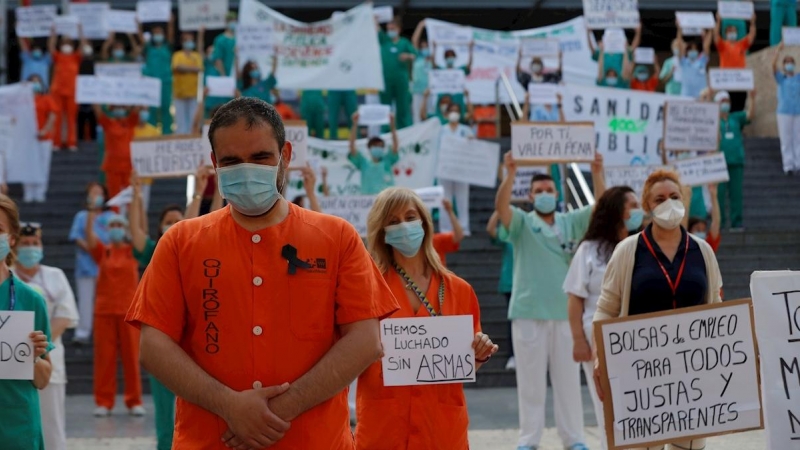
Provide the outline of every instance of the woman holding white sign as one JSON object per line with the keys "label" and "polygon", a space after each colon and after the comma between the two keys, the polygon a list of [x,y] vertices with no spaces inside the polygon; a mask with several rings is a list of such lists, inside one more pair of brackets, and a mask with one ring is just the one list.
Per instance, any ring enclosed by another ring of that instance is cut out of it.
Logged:
{"label": "woman holding white sign", "polygon": [[777,66],[784,46],[782,41],[773,60],[773,70],[778,89],[778,97],[777,120],[781,145],[784,172],[788,175],[795,173],[800,174],[800,100],[800,73],[796,69],[796,62],[793,56],[789,54],[784,55],[782,67]]}
{"label": "woman holding white sign", "polygon": [[[434,230],[431,216],[419,196],[411,190],[403,188],[391,188],[382,192],[376,199],[368,218],[368,245],[374,259],[401,307],[390,318],[413,318],[466,315],[472,315],[474,339],[472,343],[475,360],[473,368],[465,367],[473,373],[499,349],[481,330],[478,300],[471,286],[444,268],[432,245]],[[356,445],[358,449],[468,449],[468,419],[467,407],[461,383],[384,387],[382,362],[375,362],[358,379]]]}
{"label": "woman holding white sign", "polygon": [[[655,312],[719,302],[722,280],[716,258],[712,249],[704,240],[692,235],[681,226],[685,213],[680,181],[676,173],[660,169],[650,175],[644,185],[642,199],[643,210],[652,217],[652,223],[642,232],[623,240],[615,249],[607,265],[594,322],[618,317]],[[703,449],[705,444],[704,438],[687,441],[670,443],[674,448]],[[600,383],[599,361],[595,359],[594,376],[598,396],[602,401],[604,396]]]}

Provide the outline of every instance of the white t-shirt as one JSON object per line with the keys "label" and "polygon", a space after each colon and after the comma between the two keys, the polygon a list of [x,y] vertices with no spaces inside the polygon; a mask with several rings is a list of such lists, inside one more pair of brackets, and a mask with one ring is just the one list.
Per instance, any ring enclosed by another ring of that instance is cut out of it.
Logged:
{"label": "white t-shirt", "polygon": [[[583,326],[585,331],[590,331],[601,290],[607,263],[598,252],[598,241],[584,241],[579,246],[573,258],[567,275],[562,288],[567,294],[571,294],[585,299],[583,318]],[[591,341],[591,335],[586,337]]]}
{"label": "white t-shirt", "polygon": [[[69,328],[74,328],[78,323],[79,317],[73,292],[68,280],[63,271],[55,267],[40,265],[39,271],[27,283],[42,294],[46,300],[49,319],[60,318],[70,319]],[[65,350],[60,336],[53,343],[55,347],[49,354],[52,367],[52,372],[50,380],[50,384],[66,384],[67,380],[64,355]],[[19,269],[15,273],[19,274]]]}

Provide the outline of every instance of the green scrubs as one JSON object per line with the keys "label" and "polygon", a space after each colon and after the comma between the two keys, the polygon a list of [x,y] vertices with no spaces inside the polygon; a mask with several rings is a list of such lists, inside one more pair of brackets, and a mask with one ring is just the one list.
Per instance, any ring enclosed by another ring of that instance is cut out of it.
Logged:
{"label": "green scrubs", "polygon": [[782,27],[797,27],[797,0],[771,0],[771,7],[770,36],[770,46],[778,45],[782,39]]}
{"label": "green scrubs", "polygon": [[267,78],[254,85],[242,90],[242,96],[245,97],[257,98],[271,104],[273,103],[273,99],[271,91],[277,85],[277,81],[274,75],[270,74]]}
{"label": "green scrubs", "polygon": [[730,225],[733,229],[742,227],[743,203],[743,174],[745,154],[742,132],[744,126],[750,123],[744,110],[738,112],[730,113],[727,119],[720,117],[720,150],[724,153],[728,169],[730,181],[726,183],[721,183],[718,187],[718,198],[721,211],[721,223],[726,225],[728,216],[726,207],[730,207]]}
{"label": "green scrubs", "polygon": [[[0,447],[5,450],[44,450],[44,444],[38,391],[31,380],[0,380],[0,443]],[[45,299],[37,292],[18,278],[13,277],[15,304],[14,311],[34,311],[34,330],[43,332],[50,340],[51,332]],[[11,279],[7,278],[0,286],[0,314],[10,310],[10,291]],[[48,352],[55,347],[50,343],[47,350]]]}
{"label": "green scrubs", "polygon": [[408,39],[401,37],[396,42],[389,38],[385,32],[379,30],[378,34],[381,50],[385,88],[381,95],[381,103],[389,105],[395,104],[396,127],[401,129],[412,125],[411,101],[409,73],[411,66],[411,61],[400,61],[399,56],[404,53],[417,54],[416,50]]}
{"label": "green scrubs", "polygon": [[352,116],[356,111],[358,107],[358,99],[355,90],[328,90],[328,107],[329,127],[330,133],[328,138],[334,140],[338,139],[339,125],[339,115],[341,108],[344,108],[345,118],[348,130],[352,125]]}
{"label": "green scrubs", "polygon": [[[174,429],[176,402],[175,394],[170,391],[151,374],[149,376],[151,393],[153,400],[155,412],[155,419],[157,442],[157,450],[169,450],[172,448]],[[157,242],[147,237],[144,249],[140,252],[134,250],[134,256],[139,262],[142,267],[146,269],[153,257]]]}
{"label": "green scrubs", "polygon": [[306,90],[302,92],[300,111],[302,117],[307,123],[309,131],[309,135],[321,139],[325,139],[325,100],[324,102],[322,91],[318,90]]}
{"label": "green scrubs", "polygon": [[449,121],[447,117],[447,112],[443,112],[439,106],[443,96],[449,96],[451,100],[451,103],[459,104],[462,112],[460,123],[467,124],[466,119],[467,108],[464,95],[460,93],[456,94],[445,94],[438,94],[435,104],[437,109],[432,114],[428,114],[428,117],[437,117],[440,121],[442,125],[446,125]]}
{"label": "green scrubs", "polygon": [[147,43],[144,48],[145,60],[144,75],[157,78],[161,80],[161,104],[159,108],[153,107],[150,108],[150,114],[149,123],[157,127],[160,121],[162,134],[167,135],[172,134],[173,130],[173,119],[171,110],[173,93],[172,92],[173,87],[171,61],[172,59],[172,48],[167,44],[162,44],[158,45],[151,43]]}
{"label": "green scrubs", "polygon": [[[603,74],[606,74],[610,69],[614,69],[619,76],[623,73],[624,55],[623,53],[604,53],[604,63]],[[600,50],[595,50],[592,55],[592,61],[599,62]],[[634,61],[634,56],[633,52],[629,50],[628,53],[629,61]]]}
{"label": "green scrubs", "polygon": [[348,159],[361,173],[361,195],[374,195],[378,194],[386,188],[394,186],[394,182],[393,167],[399,159],[399,155],[395,152],[389,151],[381,161],[376,162],[365,157],[359,152],[354,155],[348,155]]}
{"label": "green scrubs", "polygon": [[232,70],[235,59],[235,36],[233,37],[224,33],[217,36],[214,41],[214,52],[212,58],[213,61],[221,60],[225,71],[225,75],[229,76],[233,74]]}

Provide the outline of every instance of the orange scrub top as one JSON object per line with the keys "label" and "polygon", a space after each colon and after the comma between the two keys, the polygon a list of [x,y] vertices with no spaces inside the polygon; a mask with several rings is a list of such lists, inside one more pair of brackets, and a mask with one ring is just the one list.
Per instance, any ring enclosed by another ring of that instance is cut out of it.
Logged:
{"label": "orange scrub top", "polygon": [[744,38],[735,42],[731,42],[723,40],[717,43],[717,47],[719,54],[720,64],[720,68],[738,69],[747,67],[746,56],[751,44],[748,38]]}
{"label": "orange scrub top", "polygon": [[631,90],[651,92],[655,92],[658,86],[659,81],[658,77],[654,76],[643,82],[635,78],[631,80],[630,85]]}
{"label": "orange scrub top", "polygon": [[106,172],[131,172],[133,168],[131,161],[131,151],[130,146],[133,139],[136,127],[139,121],[139,116],[138,112],[134,112],[123,118],[115,119],[102,114],[97,119],[99,124],[103,127],[105,144],[105,155],[101,169]]}
{"label": "orange scrub top", "polygon": [[[47,123],[49,116],[53,113],[57,114],[59,110],[56,101],[49,95],[46,94],[34,95],[38,127],[38,130],[42,130]],[[52,140],[52,130],[51,133],[43,137],[43,140]]]}
{"label": "orange scrub top", "polygon": [[[493,139],[497,138],[497,133],[496,122],[479,122],[477,126],[477,137],[480,139]],[[496,106],[476,106],[474,109],[474,121],[488,119],[495,120],[497,114],[497,110]]]}
{"label": "orange scrub top", "polygon": [[[294,382],[316,365],[338,340],[341,325],[387,316],[398,309],[398,305],[354,228],[342,219],[309,211],[289,203],[289,214],[280,224],[254,232],[247,231],[235,222],[228,207],[192,220],[181,221],[161,238],[126,319],[137,328],[145,324],[166,333],[208,374],[233,389],[239,391]],[[354,446],[349,421],[347,389],[296,418],[284,438],[270,448],[276,450],[318,449],[351,450]],[[178,398],[173,448],[200,450],[227,450],[220,438],[228,427],[223,419],[200,407]],[[285,245],[295,247],[298,258],[311,266],[289,273],[287,261],[281,255]]]}
{"label": "orange scrub top", "polygon": [[67,54],[57,51],[52,54],[53,64],[53,79],[50,92],[56,95],[74,97],[76,89],[76,82],[82,58],[80,52],[76,51],[70,54]]}
{"label": "orange scrub top", "polygon": [[442,263],[446,265],[446,254],[455,252],[459,250],[460,245],[454,242],[454,233],[435,233],[433,239],[433,247],[439,256]]}
{"label": "orange scrub top", "polygon": [[[356,445],[358,450],[412,450],[425,449],[448,450],[468,450],[468,411],[462,384],[440,384],[436,385],[383,387],[382,364],[378,361],[370,366],[358,379]],[[476,294],[469,283],[451,273],[444,275],[445,283],[444,315],[473,315],[473,333],[480,332],[480,310]],[[391,290],[399,301],[400,307],[390,318],[430,317],[427,309],[422,305],[415,314],[406,295],[406,284],[393,268],[384,275]],[[426,295],[435,310],[439,311],[438,296],[440,277],[435,275],[432,279]]]}
{"label": "orange scrub top", "polygon": [[124,316],[129,309],[138,285],[139,278],[138,263],[133,254],[133,248],[127,244],[117,247],[98,242],[92,250],[92,256],[99,268],[96,291],[96,297],[94,311],[94,315],[107,315]]}

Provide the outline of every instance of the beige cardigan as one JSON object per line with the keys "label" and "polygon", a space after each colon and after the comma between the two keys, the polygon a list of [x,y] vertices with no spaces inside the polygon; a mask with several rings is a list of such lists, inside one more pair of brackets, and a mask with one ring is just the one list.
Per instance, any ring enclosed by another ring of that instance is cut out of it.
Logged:
{"label": "beige cardigan", "polygon": [[[618,244],[608,263],[604,277],[601,294],[598,300],[598,306],[593,320],[596,321],[619,317],[624,317],[628,315],[632,281],[636,250],[638,245],[639,233],[624,240]],[[690,235],[699,246],[704,258],[708,283],[708,290],[706,294],[706,303],[714,303],[721,302],[721,296],[722,280],[715,254],[711,248],[705,241]]]}

